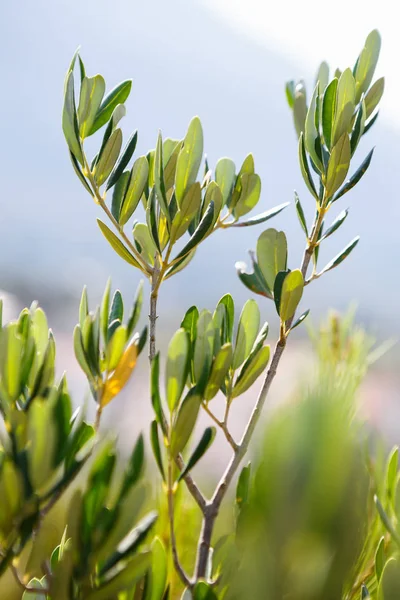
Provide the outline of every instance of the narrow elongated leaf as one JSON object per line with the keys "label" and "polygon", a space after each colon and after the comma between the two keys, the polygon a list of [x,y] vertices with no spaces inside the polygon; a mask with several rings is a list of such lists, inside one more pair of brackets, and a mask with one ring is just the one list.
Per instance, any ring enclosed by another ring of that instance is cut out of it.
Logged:
{"label": "narrow elongated leaf", "polygon": [[295,192],[295,205],[298,218],[301,226],[307,237],[308,237],[308,230],[304,213],[299,197],[296,191]]}
{"label": "narrow elongated leaf", "polygon": [[101,406],[104,407],[123,389],[131,376],[136,365],[137,359],[139,352],[138,344],[133,342],[125,350],[113,374],[106,382],[103,388],[103,392],[101,398]]}
{"label": "narrow elongated leaf", "polygon": [[249,463],[243,467],[239,476],[237,485],[236,490],[236,503],[239,509],[241,509],[243,505],[247,503],[249,495],[249,491],[251,471],[251,463]]}
{"label": "narrow elongated leaf", "polygon": [[366,106],[363,98],[359,107],[351,134],[350,139],[351,153],[352,157],[364,132],[365,127],[366,115]]}
{"label": "narrow elongated leaf", "polygon": [[329,82],[329,66],[326,61],[323,61],[320,65],[317,74],[315,82],[320,84],[320,94],[323,94]]}
{"label": "narrow elongated leaf", "polygon": [[329,84],[325,91],[323,99],[322,110],[322,129],[325,143],[329,151],[332,146],[332,133],[335,117],[338,80],[335,77]]}
{"label": "narrow elongated leaf", "polygon": [[143,578],[151,564],[151,551],[147,552],[142,552],[133,556],[126,564],[122,570],[117,570],[116,574],[105,580],[100,587],[88,593],[85,600],[108,600],[117,597],[118,593],[126,591],[128,589],[132,589],[136,582]]}
{"label": "narrow elongated leaf", "polygon": [[300,325],[307,317],[310,312],[310,309],[307,309],[294,323],[291,327],[290,329],[291,331]]}
{"label": "narrow elongated leaf", "polygon": [[165,436],[166,435],[165,424],[166,422],[162,406],[159,384],[159,353],[157,353],[153,359],[151,365],[151,398],[152,404],[156,417],[156,419],[162,430]]}
{"label": "narrow elongated leaf", "polygon": [[285,87],[286,97],[288,104],[290,109],[293,109],[294,105],[295,85],[294,81],[292,80],[287,82]]}
{"label": "narrow elongated leaf", "polygon": [[181,207],[176,213],[172,223],[170,235],[171,241],[174,242],[180,238],[187,230],[193,218],[199,211],[201,203],[201,190],[199,182],[195,182],[187,191],[181,203]]}
{"label": "narrow elongated leaf", "polygon": [[182,402],[173,425],[171,436],[171,444],[170,448],[171,456],[175,457],[184,450],[187,444],[195,426],[201,402],[201,397],[195,386],[194,388],[190,389]]}
{"label": "narrow elongated leaf", "polygon": [[203,133],[201,123],[199,117],[194,117],[191,122],[183,142],[183,146],[180,151],[177,159],[175,179],[175,189],[177,201],[179,206],[189,188],[196,180],[202,159],[203,151]]}
{"label": "narrow elongated leaf", "polygon": [[244,227],[256,225],[265,222],[278,214],[287,207],[291,203],[287,202],[277,206],[251,218],[245,221],[242,221],[232,224],[231,227]]}
{"label": "narrow elongated leaf", "polygon": [[93,377],[92,373],[83,345],[81,330],[79,326],[80,325],[76,325],[73,335],[73,340],[74,350],[75,356],[80,366],[84,372],[87,377],[92,381]]}
{"label": "narrow elongated leaf", "polygon": [[189,240],[182,250],[178,254],[174,259],[174,262],[184,257],[200,243],[209,232],[214,220],[214,205],[212,201],[207,208],[205,213],[198,226]]}
{"label": "narrow elongated leaf", "polygon": [[111,135],[97,161],[94,172],[94,177],[98,186],[100,186],[106,181],[114,167],[122,147],[122,130],[117,127]]}
{"label": "narrow elongated leaf", "polygon": [[119,84],[112,90],[109,93],[103,100],[100,106],[93,124],[90,131],[89,135],[93,134],[106,123],[108,122],[117,106],[124,103],[128,97],[130,93],[132,85],[132,81],[130,79]]}
{"label": "narrow elongated leaf", "polygon": [[343,135],[344,134],[349,132],[352,119],[355,107],[355,95],[356,91],[355,81],[351,69],[347,68],[341,75],[338,82],[337,91],[335,116],[332,137],[332,145],[335,146]]}
{"label": "narrow elongated leaf", "polygon": [[211,400],[218,392],[224,381],[232,362],[233,355],[232,344],[228,343],[223,345],[220,349],[213,362],[209,378],[204,394],[204,399],[207,401]]}
{"label": "narrow elongated leaf", "polygon": [[101,75],[97,75],[91,78],[84,77],[81,83],[80,96],[78,111],[79,130],[80,136],[83,139],[87,137],[92,127],[97,113],[103,98],[105,91],[105,83],[104,79]]}
{"label": "narrow elongated leaf", "polygon": [[381,46],[381,40],[379,32],[377,30],[373,30],[368,36],[363,49],[360,54],[355,72],[356,90],[356,103],[360,100],[362,93],[366,93],[372,81],[378,60]]}
{"label": "narrow elongated leaf", "polygon": [[214,441],[216,434],[216,427],[207,427],[202,436],[198,444],[192,454],[186,466],[179,476],[178,482],[182,480],[185,476],[197,463],[204,455]]}
{"label": "narrow elongated leaf", "polygon": [[136,260],[125,247],[119,239],[100,219],[96,219],[102,233],[107,240],[118,255],[130,264],[136,267],[141,268],[139,264]]}
{"label": "narrow elongated leaf", "polygon": [[399,450],[396,445],[391,452],[389,456],[387,464],[386,481],[386,492],[388,501],[392,503],[393,507],[395,504],[395,499],[397,483],[398,466],[399,458]]}
{"label": "narrow elongated leaf", "polygon": [[214,324],[211,313],[207,310],[204,310],[200,312],[196,327],[196,336],[194,348],[193,363],[194,376],[195,380],[200,386],[202,390],[207,383],[212,362],[213,354],[214,332]]}
{"label": "narrow elongated leaf", "polygon": [[106,190],[110,189],[119,179],[123,173],[129,162],[135,150],[137,143],[138,132],[136,130],[132,135],[125,147],[111,174],[107,183]]}
{"label": "narrow elongated leaf", "polygon": [[221,158],[217,163],[215,170],[215,180],[219,187],[222,193],[223,201],[224,205],[227,204],[232,193],[233,187],[235,183],[236,174],[235,173],[236,170],[234,162],[228,158]]}
{"label": "narrow elongated leaf", "polygon": [[225,338],[225,342],[232,342],[233,337],[234,315],[234,302],[232,296],[229,294],[225,294],[219,301],[217,306],[223,305],[226,310],[226,321]]}
{"label": "narrow elongated leaf", "polygon": [[146,220],[149,233],[156,249],[161,257],[162,252],[159,239],[158,232],[158,227],[156,211],[157,211],[156,200],[156,195],[154,187],[151,192],[146,210]]}
{"label": "narrow elongated leaf", "polygon": [[333,222],[331,226],[325,231],[324,235],[320,238],[319,242],[321,242],[325,239],[327,238],[335,232],[343,223],[347,217],[348,215],[348,209],[346,209],[339,214]]}
{"label": "narrow elongated leaf", "polygon": [[84,164],[82,149],[79,137],[79,132],[78,125],[75,102],[73,72],[69,71],[66,79],[65,88],[64,104],[62,116],[62,126],[65,138],[71,153],[75,156],[78,162],[82,165]]}
{"label": "narrow elongated leaf", "polygon": [[159,470],[162,477],[163,481],[165,481],[165,474],[162,457],[159,439],[158,430],[158,426],[157,421],[153,420],[151,424],[150,433],[150,440],[154,456]]}
{"label": "narrow elongated leaf", "polygon": [[113,190],[111,209],[111,213],[118,222],[120,222],[120,218],[121,208],[123,204],[125,195],[128,188],[130,177],[130,171],[125,171],[120,177],[117,182]]}
{"label": "narrow elongated leaf", "polygon": [[253,273],[246,273],[247,264],[243,262],[239,262],[235,263],[235,267],[238,275],[243,284],[254,293],[267,297],[272,299],[272,295],[257,263],[253,259]]}
{"label": "narrow elongated leaf", "polygon": [[308,163],[306,152],[305,150],[304,137],[303,133],[301,133],[299,139],[299,158],[300,166],[303,178],[309,190],[316,200],[319,201],[319,197],[315,188],[315,184],[312,178]]}
{"label": "narrow elongated leaf", "polygon": [[281,298],[279,312],[282,321],[284,322],[293,317],[303,294],[304,282],[303,276],[300,270],[297,269],[290,272],[285,278],[282,285]]}
{"label": "narrow elongated leaf", "polygon": [[159,132],[155,153],[154,160],[154,185],[156,192],[158,202],[165,217],[169,224],[170,220],[170,214],[169,214],[164,177],[163,156],[163,144],[162,139],[161,132]]}
{"label": "narrow elongated leaf", "polygon": [[306,116],[304,138],[305,146],[314,164],[321,173],[324,171],[321,158],[316,149],[320,144],[319,133],[317,127],[316,121],[317,99],[319,95],[319,85],[318,82],[314,90],[310,105]]}
{"label": "narrow elongated leaf", "polygon": [[293,112],[294,124],[298,138],[304,130],[305,121],[307,113],[307,107],[306,92],[304,82],[300,81],[296,86],[295,90]]}
{"label": "narrow elongated leaf", "polygon": [[342,136],[333,148],[329,161],[328,166],[326,182],[326,189],[328,197],[332,197],[342,184],[346,178],[350,163],[351,155],[351,151],[349,137],[347,133],[343,133]]}
{"label": "narrow elongated leaf", "polygon": [[222,193],[218,185],[215,181],[210,181],[207,187],[202,208],[201,216],[202,216],[211,202],[215,203],[214,204],[214,215],[213,224],[215,224],[218,219],[220,213],[223,206],[223,198]]}
{"label": "narrow elongated leaf", "polygon": [[248,356],[250,352],[258,333],[260,320],[260,314],[258,306],[255,300],[249,300],[245,303],[240,316],[236,338],[234,354],[232,364],[232,369],[237,369],[245,360]]}
{"label": "narrow elongated leaf", "polygon": [[185,386],[188,374],[189,364],[189,341],[187,333],[182,327],[173,335],[168,348],[166,368],[166,393],[168,405],[172,413],[179,401]]}
{"label": "narrow elongated leaf", "polygon": [[367,170],[371,162],[374,150],[373,148],[360,166],[352,176],[338,192],[333,198],[333,202],[337,200],[353,188],[360,180],[363,176]]}
{"label": "narrow elongated leaf", "polygon": [[146,595],[146,600],[163,600],[165,588],[167,583],[168,567],[168,555],[164,544],[160,538],[157,535],[153,540],[151,548],[152,554],[151,579],[150,593],[148,599]]}
{"label": "narrow elongated leaf", "polygon": [[336,267],[348,256],[358,243],[360,239],[358,235],[353,241],[348,244],[339,254],[326,265],[318,275],[320,276],[330,270]]}
{"label": "narrow elongated leaf", "polygon": [[89,184],[84,176],[80,166],[76,158],[72,152],[70,151],[69,153],[72,164],[77,175],[83,185],[88,192],[93,198],[93,192]]}
{"label": "narrow elongated leaf", "polygon": [[259,237],[257,243],[257,261],[263,276],[269,289],[273,290],[276,276],[278,272],[286,269],[287,261],[287,242],[285,233],[272,228],[263,232]]}
{"label": "narrow elongated leaf", "polygon": [[366,113],[366,117],[367,119],[371,116],[375,109],[378,105],[383,95],[384,91],[385,81],[383,76],[374,83],[368,92],[365,97]]}
{"label": "narrow elongated leaf", "polygon": [[129,182],[125,194],[120,215],[120,221],[121,225],[126,224],[136,210],[145,188],[147,182],[149,169],[148,161],[145,156],[141,156],[134,162],[130,176]]}
{"label": "narrow elongated leaf", "polygon": [[133,230],[133,235],[137,249],[141,252],[140,253],[149,264],[154,265],[154,258],[157,251],[156,247],[150,234],[147,224],[141,223],[136,223]]}
{"label": "narrow elongated leaf", "polygon": [[384,567],[385,563],[385,540],[384,536],[382,536],[377,547],[375,554],[375,572],[378,584],[380,582]]}
{"label": "narrow elongated leaf", "polygon": [[173,265],[166,270],[165,280],[182,270],[189,264],[195,255],[196,249],[195,249],[190,252],[184,256],[179,259],[174,261]]}
{"label": "narrow elongated leaf", "polygon": [[259,376],[265,369],[269,361],[270,355],[270,346],[264,346],[259,349],[252,357],[250,361],[246,362],[237,379],[233,388],[232,394],[232,398],[235,398],[242,394],[250,388]]}

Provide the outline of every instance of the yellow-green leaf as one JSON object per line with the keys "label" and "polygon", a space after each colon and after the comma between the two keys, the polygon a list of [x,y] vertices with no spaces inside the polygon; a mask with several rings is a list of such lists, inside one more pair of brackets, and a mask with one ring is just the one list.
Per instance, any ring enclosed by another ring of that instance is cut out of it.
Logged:
{"label": "yellow-green leaf", "polygon": [[257,244],[257,262],[266,281],[270,290],[274,290],[274,284],[277,273],[286,269],[287,259],[287,242],[285,233],[271,228],[262,233],[258,239]]}
{"label": "yellow-green leaf", "polygon": [[180,151],[177,160],[175,179],[176,198],[179,206],[189,188],[196,180],[201,162],[203,153],[203,134],[202,127],[199,117],[194,117],[191,122],[183,142],[183,146]]}
{"label": "yellow-green leaf", "polygon": [[279,309],[279,313],[282,321],[284,322],[293,317],[303,294],[304,282],[303,276],[300,270],[296,269],[288,273],[284,280],[281,293],[281,297]]}
{"label": "yellow-green leaf", "polygon": [[166,391],[168,406],[172,412],[179,401],[185,386],[187,378],[189,365],[189,341],[187,333],[182,327],[173,335],[168,348],[166,368]]}
{"label": "yellow-green leaf", "polygon": [[348,172],[351,158],[351,149],[349,135],[345,132],[333,148],[328,165],[326,181],[326,189],[328,197],[331,197],[339,188],[345,180]]}

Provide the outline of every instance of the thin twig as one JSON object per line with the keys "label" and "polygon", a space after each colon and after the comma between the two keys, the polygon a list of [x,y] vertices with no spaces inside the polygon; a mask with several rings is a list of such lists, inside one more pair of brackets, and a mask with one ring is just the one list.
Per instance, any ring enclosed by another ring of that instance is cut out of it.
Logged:
{"label": "thin twig", "polygon": [[220,421],[212,411],[208,407],[206,403],[202,403],[203,408],[205,411],[216,424],[223,432],[228,442],[236,453],[239,447],[233,438],[228,429],[225,415],[224,421]]}

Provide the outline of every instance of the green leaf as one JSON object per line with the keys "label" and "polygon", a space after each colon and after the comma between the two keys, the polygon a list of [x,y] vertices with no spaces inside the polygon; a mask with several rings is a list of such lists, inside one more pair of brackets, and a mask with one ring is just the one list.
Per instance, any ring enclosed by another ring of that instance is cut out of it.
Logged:
{"label": "green leaf", "polygon": [[282,321],[285,322],[294,316],[295,312],[303,294],[304,282],[303,276],[300,270],[296,269],[287,274],[282,285],[281,298],[279,312]]}
{"label": "green leaf", "polygon": [[272,228],[263,232],[259,237],[257,243],[257,261],[261,271],[269,289],[273,290],[276,276],[278,272],[286,269],[287,261],[287,242],[285,233]]}
{"label": "green leaf", "polygon": [[270,355],[270,346],[264,346],[259,348],[244,365],[234,385],[232,393],[232,399],[237,397],[249,389],[260,375],[265,369],[269,361]]}
{"label": "green leaf", "polygon": [[258,333],[260,320],[260,314],[258,306],[255,300],[248,300],[243,307],[239,320],[234,353],[232,364],[232,369],[237,369],[245,360],[248,356],[250,352]]}
{"label": "green leaf", "polygon": [[338,80],[335,77],[329,84],[325,91],[323,99],[322,110],[322,129],[325,143],[329,151],[332,146],[332,134],[335,117]]}
{"label": "green leaf", "polygon": [[347,208],[341,212],[336,218],[333,222],[331,226],[325,231],[324,235],[320,238],[319,243],[320,243],[334,233],[343,223],[347,217],[349,212]]}
{"label": "green leaf", "polygon": [[151,398],[152,404],[156,417],[157,422],[160,426],[165,436],[167,434],[165,425],[166,421],[162,407],[162,404],[159,386],[159,353],[157,353],[153,359],[151,363]]}
{"label": "green leaf", "polygon": [[254,293],[261,295],[268,298],[272,299],[272,295],[258,265],[255,260],[253,253],[250,253],[252,260],[253,269],[253,273],[245,273],[247,267],[246,263],[242,262],[236,262],[235,267],[238,275],[243,284]]}
{"label": "green leaf", "polygon": [[157,421],[153,420],[151,424],[150,431],[150,440],[154,456],[159,470],[161,475],[164,482],[166,481],[164,468],[162,458],[160,445],[158,431],[158,426]]}
{"label": "green leaf", "polygon": [[353,240],[333,259],[326,265],[318,275],[319,276],[338,266],[351,252],[355,247],[358,243],[360,238],[358,236]]}
{"label": "green leaf", "polygon": [[146,186],[149,171],[149,167],[147,159],[145,156],[141,156],[134,162],[131,173],[126,193],[125,194],[120,215],[120,221],[121,225],[126,224],[135,211]]}
{"label": "green leaf", "polygon": [[89,134],[92,135],[107,122],[108,122],[117,106],[124,103],[128,97],[130,93],[132,85],[132,81],[130,79],[119,84],[112,90],[109,93],[102,102],[97,113],[95,120]]}
{"label": "green leaf", "polygon": [[351,69],[347,68],[340,76],[337,88],[335,116],[332,137],[332,143],[333,147],[338,143],[341,137],[349,132],[355,108],[355,81]]}
{"label": "green leaf", "polygon": [[128,338],[132,335],[134,329],[139,319],[143,303],[143,281],[141,281],[138,286],[134,300],[132,310],[127,324]]}
{"label": "green leaf", "polygon": [[92,127],[98,110],[102,101],[105,91],[105,83],[104,79],[101,75],[97,75],[91,78],[84,77],[81,83],[80,96],[78,111],[79,132],[82,139],[87,137]]}
{"label": "green leaf", "polygon": [[217,161],[215,172],[215,180],[219,187],[222,193],[223,201],[223,205],[227,204],[232,192],[236,177],[235,170],[235,164],[231,159],[227,158],[222,158]]}
{"label": "green leaf", "polygon": [[397,483],[398,466],[399,458],[399,450],[396,445],[391,452],[388,459],[386,475],[386,493],[388,501],[395,507],[395,498]]}
{"label": "green leaf", "polygon": [[363,585],[362,583],[361,588],[361,600],[367,600],[371,598],[368,590],[364,583]]}
{"label": "green leaf", "polygon": [[80,166],[77,160],[74,155],[70,150],[69,152],[71,161],[74,169],[78,177],[85,188],[89,193],[93,198],[93,192],[86,179],[84,176]]}
{"label": "green leaf", "polygon": [[201,397],[195,386],[189,390],[189,391],[183,400],[174,421],[171,436],[171,444],[170,448],[171,456],[175,457],[182,452],[187,444],[195,426],[201,402]]}
{"label": "green leaf", "polygon": [[358,110],[350,138],[351,153],[352,157],[364,132],[365,127],[366,115],[366,108],[365,101],[366,100],[362,99]]}
{"label": "green leaf", "polygon": [[319,197],[316,191],[309,167],[308,161],[305,149],[304,137],[303,133],[300,133],[299,142],[299,158],[300,166],[303,178],[309,190],[316,200],[319,201]]}
{"label": "green leaf", "polygon": [[78,363],[88,378],[91,380],[93,379],[92,373],[83,347],[83,343],[81,331],[79,325],[76,325],[73,336],[74,353]]}
{"label": "green leaf", "polygon": [[177,201],[179,207],[189,187],[196,181],[202,158],[203,152],[203,133],[201,123],[199,117],[194,117],[191,122],[183,142],[183,146],[180,151],[177,159],[175,179],[175,189]]}
{"label": "green leaf", "polygon": [[332,201],[333,203],[353,188],[360,180],[366,172],[371,162],[374,150],[372,149],[363,162],[352,176],[338,192],[334,197]]}
{"label": "green leaf", "polygon": [[125,247],[122,243],[112,231],[99,219],[96,219],[102,233],[107,240],[118,255],[130,264],[136,267],[141,268],[136,260]]}
{"label": "green leaf", "polygon": [[174,259],[174,262],[184,257],[200,243],[206,236],[209,232],[213,224],[214,218],[214,205],[212,201],[207,208],[205,213],[198,226],[189,240],[182,250],[178,254]]}
{"label": "green leaf", "polygon": [[385,539],[382,535],[378,544],[375,554],[375,572],[378,584],[380,582],[385,563]]}
{"label": "green leaf", "polygon": [[138,554],[131,558],[125,565],[123,569],[119,571],[104,582],[102,582],[100,587],[95,589],[87,594],[85,600],[109,600],[116,597],[118,593],[125,591],[132,588],[136,582],[143,578],[151,564],[151,551]]}
{"label": "green leaf", "polygon": [[156,247],[150,234],[149,229],[147,225],[143,223],[136,223],[133,229],[133,236],[140,253],[145,259],[149,264],[154,264],[154,257],[157,251]]}
{"label": "green leaf", "polygon": [[234,302],[232,296],[229,294],[225,294],[219,301],[217,307],[221,305],[225,306],[226,312],[226,331],[225,342],[232,342],[233,337],[234,315]]}
{"label": "green leaf", "polygon": [[149,233],[153,243],[160,257],[162,253],[158,232],[157,212],[156,197],[155,188],[153,188],[150,194],[146,210],[146,220]]}
{"label": "green leaf", "polygon": [[213,589],[212,586],[204,581],[198,581],[195,585],[193,591],[193,600],[219,600]]}
{"label": "green leaf", "polygon": [[319,84],[317,83],[313,93],[312,99],[306,116],[305,125],[304,140],[306,149],[310,155],[313,162],[321,174],[324,171],[320,155],[317,151],[317,147],[321,145],[319,134],[317,127],[316,120],[317,99],[319,96]]}
{"label": "green leaf", "polygon": [[79,323],[81,328],[83,328],[83,325],[86,318],[89,312],[88,303],[87,289],[86,284],[83,288],[79,309]]}
{"label": "green leaf", "polygon": [[289,107],[289,108],[293,110],[294,104],[295,87],[294,82],[293,80],[287,82],[285,87],[286,97]]}
{"label": "green leaf", "polygon": [[127,341],[127,331],[125,326],[120,326],[115,329],[110,340],[107,345],[106,351],[107,361],[107,371],[113,371],[116,367],[120,360],[124,351],[125,345]]}
{"label": "green leaf", "polygon": [[251,463],[249,463],[243,467],[239,476],[237,485],[236,490],[236,504],[240,510],[243,505],[247,503],[249,496],[249,491],[251,471]]}
{"label": "green leaf", "polygon": [[64,104],[62,116],[62,126],[65,138],[71,153],[75,156],[78,162],[82,165],[84,165],[84,160],[80,141],[75,102],[73,72],[69,71],[66,80],[65,87]]}
{"label": "green leaf", "polygon": [[310,312],[310,309],[307,309],[295,322],[290,328],[290,332],[291,331],[300,325],[307,317]]}
{"label": "green leaf", "polygon": [[367,91],[372,81],[378,60],[381,46],[381,40],[379,32],[377,30],[373,30],[368,36],[363,49],[360,54],[355,72],[356,90],[356,94],[355,101],[359,102],[361,95]]}
{"label": "green leaf", "polygon": [[214,214],[213,225],[215,224],[218,218],[220,213],[223,206],[223,198],[222,193],[218,185],[215,181],[210,181],[206,189],[201,215],[202,216],[212,201],[214,205]]}
{"label": "green leaf", "polygon": [[194,377],[196,382],[200,384],[203,390],[202,384],[206,385],[208,379],[213,357],[214,329],[214,325],[211,313],[207,309],[200,312],[197,322],[197,330],[194,348],[193,363]]}
{"label": "green leaf", "polygon": [[174,261],[173,265],[167,269],[164,279],[167,279],[173,275],[184,269],[191,261],[195,255],[196,249],[195,249],[190,252],[184,256],[179,259]]}
{"label": "green leaf", "polygon": [[198,444],[192,454],[184,469],[179,476],[178,482],[182,480],[185,476],[197,463],[204,455],[209,448],[213,442],[216,435],[216,427],[207,427],[202,436]]}
{"label": "green leaf", "polygon": [[375,82],[368,92],[365,97],[366,113],[366,117],[367,119],[371,116],[375,109],[378,105],[383,95],[384,91],[385,81],[383,76]]}
{"label": "green leaf", "polygon": [[377,119],[379,114],[379,111],[377,111],[377,113],[372,117],[368,120],[368,124],[367,122],[364,129],[364,134],[366,134],[373,125]]}
{"label": "green leaf", "polygon": [[131,159],[136,148],[137,142],[138,133],[136,130],[132,135],[125,147],[111,174],[106,187],[106,190],[110,189],[114,185],[115,185],[123,173],[128,164]]}
{"label": "green leaf", "polygon": [[168,570],[168,557],[166,549],[160,537],[156,536],[153,540],[151,548],[152,554],[151,577],[150,575],[151,583],[151,590],[148,600],[162,600],[167,582]]}
{"label": "green leaf", "polygon": [[213,362],[204,394],[204,398],[207,402],[213,398],[217,394],[223,383],[231,365],[233,356],[232,343],[225,343],[220,349]]}
{"label": "green leaf", "polygon": [[94,177],[96,182],[99,187],[106,181],[112,171],[120,153],[122,145],[122,133],[121,129],[117,128],[112,133],[99,157],[94,170]]}
{"label": "green leaf", "polygon": [[241,194],[233,210],[234,217],[237,219],[251,211],[255,207],[259,200],[261,192],[261,178],[256,174],[248,174],[246,173],[240,176],[241,184]]}
{"label": "green leaf", "polygon": [[278,315],[280,314],[280,306],[283,284],[286,277],[290,272],[289,268],[288,270],[284,270],[279,272],[276,276],[275,280],[273,293],[275,305]]}
{"label": "green leaf", "polygon": [[125,195],[127,190],[130,178],[130,171],[125,171],[120,177],[114,187],[113,192],[112,198],[111,213],[119,224],[120,218],[121,208],[123,204]]}
{"label": "green leaf", "polygon": [[233,227],[244,227],[256,225],[265,222],[278,214],[287,207],[290,203],[287,202],[277,206],[262,213],[245,221],[240,221],[229,226]]}
{"label": "green leaf", "polygon": [[296,191],[294,192],[295,196],[295,205],[298,218],[301,226],[303,230],[307,237],[308,237],[308,230],[304,213],[299,197]]}
{"label": "green leaf", "polygon": [[170,221],[170,216],[168,208],[168,204],[166,195],[166,191],[164,179],[163,156],[163,144],[162,139],[161,132],[159,132],[155,153],[154,166],[154,185],[156,192],[157,198],[162,211],[167,220],[168,224]]}
{"label": "green leaf", "polygon": [[199,182],[196,182],[190,186],[183,199],[180,207],[174,217],[171,228],[170,235],[171,242],[173,243],[181,237],[187,230],[194,216],[199,212],[202,199],[201,196],[201,188]]}
{"label": "green leaf", "polygon": [[172,413],[179,402],[185,386],[188,374],[189,364],[189,341],[187,332],[182,327],[173,335],[168,348],[166,368],[166,393],[168,405]]}
{"label": "green leaf", "polygon": [[315,82],[320,84],[320,94],[323,94],[329,82],[329,66],[326,61],[323,61],[320,65],[317,74]]}
{"label": "green leaf", "polygon": [[306,92],[304,84],[301,80],[296,86],[295,90],[293,112],[294,124],[298,138],[304,130],[305,121],[307,113],[307,109]]}
{"label": "green leaf", "polygon": [[328,197],[332,197],[346,179],[350,163],[351,155],[351,151],[349,137],[347,133],[344,133],[332,150],[328,165],[326,181],[326,192]]}
{"label": "green leaf", "polygon": [[46,581],[45,577],[41,580],[35,578],[31,579],[28,583],[28,588],[38,590],[38,593],[25,591],[22,596],[22,600],[46,600],[47,596],[46,592],[40,592],[40,590],[46,590],[47,588]]}

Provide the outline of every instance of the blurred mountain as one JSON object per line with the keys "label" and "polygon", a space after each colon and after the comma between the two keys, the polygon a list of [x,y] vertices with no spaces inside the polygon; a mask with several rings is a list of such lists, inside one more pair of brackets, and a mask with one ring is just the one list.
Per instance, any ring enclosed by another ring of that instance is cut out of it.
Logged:
{"label": "blurred mountain", "polygon": [[[101,71],[110,87],[130,76],[135,82],[123,128],[127,137],[134,128],[139,128],[139,154],[154,147],[159,127],[165,136],[182,137],[192,116],[198,113],[204,126],[206,151],[211,165],[227,154],[239,164],[251,150],[264,185],[259,212],[293,198],[293,190],[297,188],[310,220],[315,209],[301,179],[297,161],[297,147],[290,114],[284,97],[284,81],[305,76],[311,87],[314,73],[298,72],[297,61],[284,50],[278,56],[234,32],[195,1],[81,0],[7,2],[2,9],[1,35],[7,58],[3,52],[1,109],[2,117],[2,141],[0,152],[3,183],[0,224],[0,286],[27,302],[35,296],[62,326],[69,327],[76,319],[76,300],[84,282],[97,300],[108,276],[126,292],[132,293],[141,276],[115,256],[98,231],[95,218],[100,213],[73,173],[60,126],[64,75],[74,50],[79,44],[89,75]],[[400,204],[396,196],[397,170],[394,148],[399,144],[398,136],[382,118],[363,143],[358,159],[360,163],[372,145],[378,146],[367,177],[333,209],[332,218],[351,203],[351,214],[343,227],[321,250],[321,262],[329,260],[358,233],[363,238],[351,258],[339,269],[317,282],[305,302],[317,313],[330,306],[345,307],[352,298],[359,302],[359,313],[374,330],[386,335],[396,322],[399,291],[398,269]],[[257,228],[217,233],[202,246],[189,269],[166,285],[162,293],[165,313],[173,311],[180,315],[194,301],[211,307],[225,291],[231,291],[240,302],[249,296],[235,275],[234,262],[247,259],[247,249],[254,247],[263,226]],[[284,227],[290,239],[289,263],[297,265],[304,241],[292,206],[273,221],[274,227]],[[322,48],[316,55],[316,67],[323,54]],[[74,314],[66,308],[74,302]],[[351,65],[356,57],[348,56]]]}

